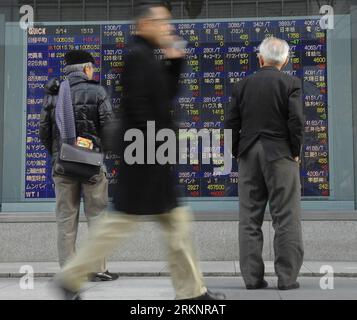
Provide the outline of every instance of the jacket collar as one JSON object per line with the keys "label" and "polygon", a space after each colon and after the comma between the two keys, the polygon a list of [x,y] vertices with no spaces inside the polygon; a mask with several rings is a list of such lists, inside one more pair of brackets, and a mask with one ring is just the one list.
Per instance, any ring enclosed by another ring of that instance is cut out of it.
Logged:
{"label": "jacket collar", "polygon": [[266,71],[270,70],[271,71],[275,71],[280,72],[280,71],[277,67],[273,66],[266,66],[261,68],[257,71]]}
{"label": "jacket collar", "polygon": [[89,82],[92,83],[98,83],[97,81],[93,80],[89,80],[84,74],[82,75],[79,73],[73,73],[68,75],[68,79],[71,87],[72,86],[81,83]]}

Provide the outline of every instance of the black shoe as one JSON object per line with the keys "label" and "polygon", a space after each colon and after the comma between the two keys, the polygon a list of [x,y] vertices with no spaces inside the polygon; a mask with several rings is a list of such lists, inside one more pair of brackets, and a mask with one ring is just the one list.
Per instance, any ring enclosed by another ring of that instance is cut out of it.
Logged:
{"label": "black shoe", "polygon": [[108,281],[113,281],[118,279],[119,277],[120,276],[116,273],[110,273],[108,270],[102,273],[96,273],[89,276],[89,281],[93,282]]}
{"label": "black shoe", "polygon": [[267,281],[263,279],[262,281],[255,285],[246,285],[246,289],[248,290],[252,290],[263,289],[268,287],[268,283]]}
{"label": "black shoe", "polygon": [[54,280],[53,284],[52,284],[56,289],[60,293],[64,300],[82,300],[81,296],[80,296],[79,292],[74,292],[64,287],[58,280]]}
{"label": "black shoe", "polygon": [[208,291],[204,294],[194,298],[188,299],[186,300],[224,300],[226,299],[226,295],[220,292],[213,292],[209,290],[206,290]]}
{"label": "black shoe", "polygon": [[213,296],[214,300],[224,300],[226,299],[226,295],[224,293],[220,292],[212,292],[211,290],[207,289],[207,294],[209,294],[212,298]]}
{"label": "black shoe", "polygon": [[278,285],[278,289],[281,290],[289,290],[298,289],[300,286],[298,282],[296,282],[290,285],[285,286],[283,285]]}
{"label": "black shoe", "polygon": [[82,300],[82,299],[79,293],[77,292],[73,292],[64,288],[62,288],[62,293],[64,297],[64,300]]}

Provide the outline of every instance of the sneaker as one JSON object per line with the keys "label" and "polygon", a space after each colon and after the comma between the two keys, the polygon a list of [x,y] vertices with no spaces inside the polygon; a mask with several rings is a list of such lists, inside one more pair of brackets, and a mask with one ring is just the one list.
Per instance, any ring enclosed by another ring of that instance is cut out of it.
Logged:
{"label": "sneaker", "polygon": [[89,277],[89,281],[93,282],[108,281],[113,281],[118,279],[119,277],[120,276],[116,273],[110,273],[108,270],[102,273],[97,273],[93,274]]}

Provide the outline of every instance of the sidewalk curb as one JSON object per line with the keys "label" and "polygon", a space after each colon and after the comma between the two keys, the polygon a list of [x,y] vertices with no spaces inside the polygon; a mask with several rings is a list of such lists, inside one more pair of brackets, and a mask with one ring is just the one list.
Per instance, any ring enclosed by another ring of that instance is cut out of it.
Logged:
{"label": "sidewalk curb", "polygon": [[[118,272],[120,277],[169,277],[171,273],[167,272]],[[229,272],[203,272],[204,277],[241,277],[242,275],[241,273]],[[23,273],[0,273],[0,278],[19,278],[29,274]],[[334,277],[347,278],[357,278],[357,272],[353,273],[338,272],[334,273]],[[299,277],[321,278],[324,274],[312,272],[302,272],[304,273],[299,273]],[[35,278],[51,278],[57,273],[39,272],[33,274]],[[275,273],[265,273],[265,277],[276,277]]]}

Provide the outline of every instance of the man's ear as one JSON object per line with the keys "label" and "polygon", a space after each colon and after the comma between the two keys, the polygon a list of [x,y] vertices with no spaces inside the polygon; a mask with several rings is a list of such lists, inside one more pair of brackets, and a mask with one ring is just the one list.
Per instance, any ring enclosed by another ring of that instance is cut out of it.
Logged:
{"label": "man's ear", "polygon": [[85,66],[83,70],[83,71],[87,76],[89,73],[89,67],[87,66]]}
{"label": "man's ear", "polygon": [[145,31],[145,28],[148,22],[148,19],[143,19],[145,18],[141,19],[138,22],[137,20],[136,28],[136,32],[138,35],[141,31],[142,30],[144,29]]}
{"label": "man's ear", "polygon": [[260,54],[258,54],[259,63],[261,68],[263,67],[265,62],[264,63],[264,59],[262,55]]}

